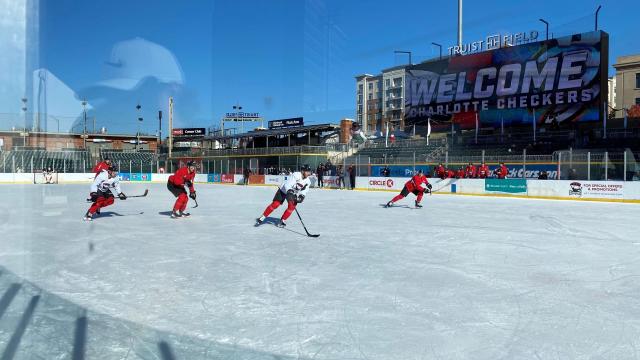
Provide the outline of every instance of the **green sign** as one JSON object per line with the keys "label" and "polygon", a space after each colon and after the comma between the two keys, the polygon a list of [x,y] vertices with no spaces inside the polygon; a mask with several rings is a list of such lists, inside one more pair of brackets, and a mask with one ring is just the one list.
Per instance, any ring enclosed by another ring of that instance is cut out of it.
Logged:
{"label": "green sign", "polygon": [[514,193],[527,193],[527,186],[526,179],[485,179],[485,191],[491,192]]}

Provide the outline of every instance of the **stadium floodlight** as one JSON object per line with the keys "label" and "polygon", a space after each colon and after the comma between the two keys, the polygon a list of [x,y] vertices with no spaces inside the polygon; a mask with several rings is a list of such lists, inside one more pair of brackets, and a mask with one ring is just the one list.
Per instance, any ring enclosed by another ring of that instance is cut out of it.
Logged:
{"label": "stadium floodlight", "polygon": [[439,59],[442,59],[442,45],[434,42],[432,42],[432,45],[440,47],[439,48]]}
{"label": "stadium floodlight", "polygon": [[549,38],[549,23],[545,20],[541,18],[538,20],[542,22],[545,24],[546,28],[546,40],[550,39]]}
{"label": "stadium floodlight", "polygon": [[408,54],[409,56],[409,65],[412,65],[412,52],[410,51],[405,51],[395,50],[394,53],[399,54],[397,53]]}

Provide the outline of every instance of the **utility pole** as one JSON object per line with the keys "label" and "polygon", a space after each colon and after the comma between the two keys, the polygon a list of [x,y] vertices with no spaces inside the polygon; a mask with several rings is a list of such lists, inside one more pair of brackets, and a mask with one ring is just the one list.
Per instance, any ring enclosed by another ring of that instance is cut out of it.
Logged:
{"label": "utility pole", "polygon": [[462,45],[462,9],[463,3],[462,5],[462,0],[458,0],[458,33],[457,35],[458,45],[461,49]]}
{"label": "utility pole", "polygon": [[173,138],[173,109],[173,97],[170,97],[169,100],[169,141],[168,150],[169,158],[170,160],[172,156]]}

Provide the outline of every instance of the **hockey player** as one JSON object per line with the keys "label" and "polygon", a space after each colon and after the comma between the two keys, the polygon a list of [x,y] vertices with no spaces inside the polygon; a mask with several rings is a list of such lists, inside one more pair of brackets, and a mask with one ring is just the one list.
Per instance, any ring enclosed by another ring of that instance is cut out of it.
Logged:
{"label": "hockey player", "polygon": [[[420,204],[425,191],[431,192],[432,186],[428,181],[426,177],[422,172],[422,170],[418,170],[417,174],[413,176],[410,180],[406,182],[401,192],[385,205],[385,208],[391,207],[394,203],[412,193],[418,197],[415,201],[415,206],[419,208],[423,207]],[[421,186],[424,183],[427,189],[426,189]]]}
{"label": "hockey player", "polygon": [[113,204],[114,202],[114,196],[118,196],[120,200],[127,200],[126,194],[122,193],[119,183],[119,180],[117,176],[118,172],[114,167],[109,167],[108,169],[104,170],[96,176],[92,185],[91,186],[91,200],[93,203],[85,215],[84,220],[87,221],[92,221],[93,217],[96,213],[100,214],[100,209]]}
{"label": "hockey player", "polygon": [[311,168],[307,165],[302,165],[300,172],[295,172],[287,177],[283,184],[277,190],[272,202],[264,211],[260,217],[256,219],[256,226],[261,225],[268,216],[286,200],[288,206],[277,225],[279,227],[286,227],[286,221],[295,209],[296,205],[303,202],[311,184],[309,176],[311,175]]}
{"label": "hockey player", "polygon": [[447,172],[445,168],[441,162],[435,169],[434,172],[434,174],[438,177],[442,179],[445,179],[447,176]]}
{"label": "hockey player", "polygon": [[104,158],[104,160],[97,164],[93,169],[93,173],[95,173],[95,177],[94,178],[98,176],[103,170],[107,170],[111,165],[112,164],[110,159],[108,158]]}
{"label": "hockey player", "polygon": [[[185,211],[188,201],[188,197],[196,201],[196,192],[193,185],[196,171],[196,164],[190,160],[185,167],[181,167],[172,175],[168,177],[167,187],[170,192],[177,198],[174,204],[171,216],[173,218],[187,217],[191,215]],[[187,193],[185,189],[185,184],[189,190],[189,195],[187,198]]]}
{"label": "hockey player", "polygon": [[499,179],[504,179],[506,178],[508,174],[508,170],[504,163],[505,162],[501,162],[499,167],[494,171],[496,175]]}
{"label": "hockey player", "polygon": [[463,167],[459,167],[459,169],[457,170],[455,178],[458,179],[463,179],[465,176],[465,171]]}
{"label": "hockey player", "polygon": [[489,169],[487,165],[486,165],[483,161],[478,169],[478,178],[483,179],[487,178],[489,175]]}
{"label": "hockey player", "polygon": [[474,163],[470,162],[465,171],[465,177],[468,178],[476,178],[477,173],[477,169],[476,168],[473,164]]}

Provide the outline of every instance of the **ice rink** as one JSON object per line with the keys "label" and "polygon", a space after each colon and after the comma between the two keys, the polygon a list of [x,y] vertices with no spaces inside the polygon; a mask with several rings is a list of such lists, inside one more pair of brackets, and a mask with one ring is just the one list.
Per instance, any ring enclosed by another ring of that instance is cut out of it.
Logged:
{"label": "ice rink", "polygon": [[[310,232],[322,234],[319,238],[308,238],[294,213],[284,230],[269,224],[254,228],[254,220],[271,201],[276,188],[195,184],[200,206],[191,210],[192,218],[173,220],[168,215],[174,200],[163,184],[121,184],[128,196],[150,189],[148,197],[118,201],[92,222],[83,222],[89,185],[0,185],[0,358],[26,359],[394,359],[638,359],[640,350],[640,205],[632,204],[440,195],[426,196],[423,209],[413,209],[413,195],[388,210],[382,207],[395,193],[312,189],[299,210]],[[280,217],[283,206],[271,215]]]}

